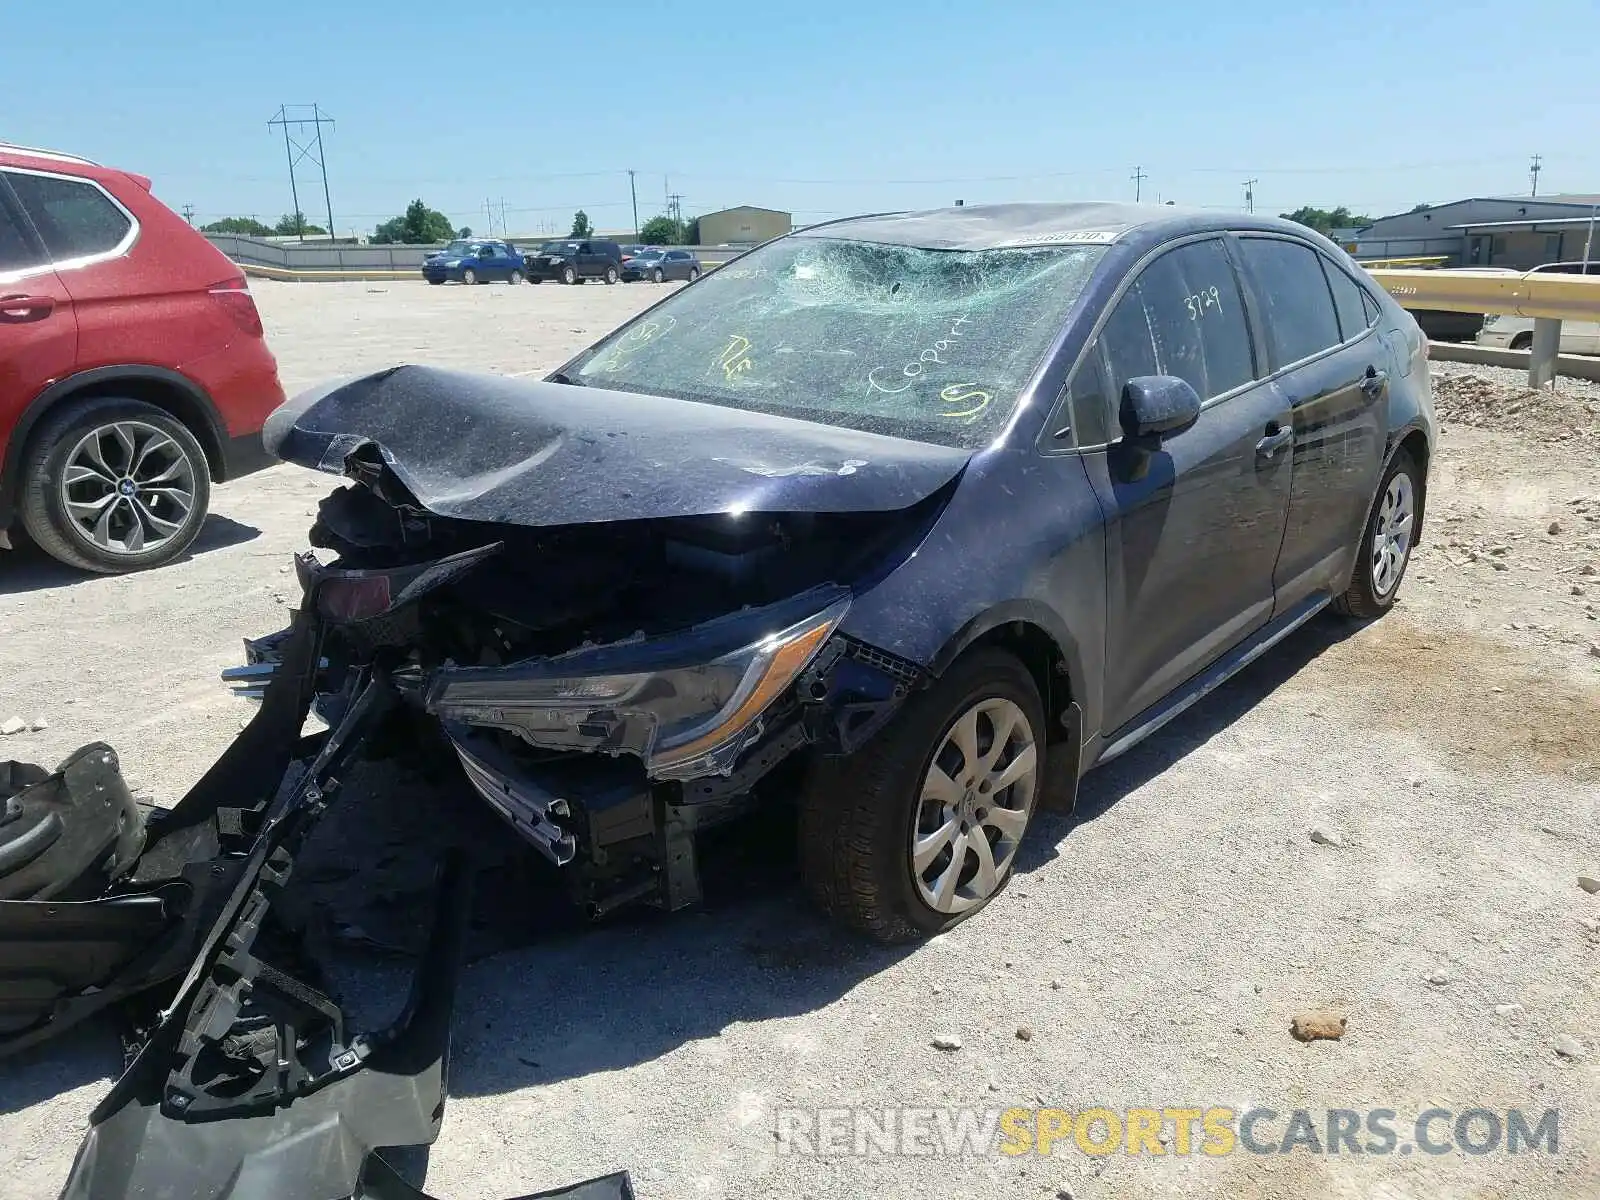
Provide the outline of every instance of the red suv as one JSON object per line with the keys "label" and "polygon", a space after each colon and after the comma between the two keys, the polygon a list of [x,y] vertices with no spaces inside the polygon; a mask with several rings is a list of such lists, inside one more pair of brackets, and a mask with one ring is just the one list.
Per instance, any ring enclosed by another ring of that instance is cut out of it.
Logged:
{"label": "red suv", "polygon": [[0,549],[16,521],[48,554],[80,568],[113,574],[159,565],[183,553],[205,520],[211,486],[270,464],[258,436],[266,416],[285,399],[257,310],[240,269],[150,193],[150,179],[68,155],[0,143]]}

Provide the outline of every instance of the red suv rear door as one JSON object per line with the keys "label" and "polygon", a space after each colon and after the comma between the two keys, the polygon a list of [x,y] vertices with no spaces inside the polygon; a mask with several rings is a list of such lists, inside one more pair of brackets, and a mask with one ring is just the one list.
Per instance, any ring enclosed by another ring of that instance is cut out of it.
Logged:
{"label": "red suv rear door", "polygon": [[0,462],[23,410],[48,384],[72,371],[76,362],[77,328],[72,298],[50,265],[47,251],[24,218],[0,173]]}

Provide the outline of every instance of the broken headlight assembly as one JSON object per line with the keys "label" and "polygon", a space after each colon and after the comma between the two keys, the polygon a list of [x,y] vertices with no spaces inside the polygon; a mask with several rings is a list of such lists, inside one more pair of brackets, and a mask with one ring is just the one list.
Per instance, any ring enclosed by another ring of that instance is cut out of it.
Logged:
{"label": "broken headlight assembly", "polygon": [[716,622],[682,636],[583,649],[559,657],[502,668],[446,668],[435,677],[426,707],[443,720],[506,729],[538,747],[637,755],[656,779],[686,779],[730,772],[741,752],[762,733],[762,715],[808,666],[845,616],[850,601],[847,593],[772,633],[729,646],[729,634],[740,629],[748,640],[750,613]]}

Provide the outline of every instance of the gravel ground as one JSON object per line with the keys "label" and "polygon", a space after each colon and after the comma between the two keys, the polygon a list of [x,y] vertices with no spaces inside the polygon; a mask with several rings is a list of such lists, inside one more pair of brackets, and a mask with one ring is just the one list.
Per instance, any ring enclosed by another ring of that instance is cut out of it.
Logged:
{"label": "gravel ground", "polygon": [[[1087,780],[1077,817],[1042,815],[1011,890],[985,914],[927,945],[889,952],[839,936],[805,911],[783,856],[734,877],[705,911],[573,932],[530,901],[521,944],[473,962],[464,976],[450,1107],[428,1171],[429,1192],[462,1200],[518,1195],[629,1165],[643,1197],[1057,1196],[1378,1197],[1593,1197],[1600,1192],[1600,899],[1579,889],[1578,875],[1600,876],[1600,509],[1594,386],[1563,381],[1558,396],[1524,396],[1515,371],[1435,363],[1444,435],[1434,466],[1426,535],[1394,613],[1366,628],[1320,619],[1153,739]],[[227,743],[247,711],[215,682],[244,637],[280,627],[294,587],[285,567],[327,482],[286,466],[216,490],[215,514],[190,558],[149,576],[85,580],[23,549],[0,561],[0,714],[46,725],[0,741],[0,755],[52,763],[88,739],[114,742],[129,774],[157,802],[176,800]],[[1560,1110],[1558,1154],[1090,1156],[785,1156],[773,1136],[781,1107],[1038,1105],[1397,1109],[1401,1131],[1424,1108]],[[288,387],[403,359],[522,373],[547,368],[660,293],[658,288],[254,285]],[[110,1030],[96,1027],[0,1068],[0,1197],[53,1196],[118,1061]],[[1348,1018],[1344,1039],[1301,1044],[1288,1035],[1291,1017],[1325,1007]],[[375,995],[394,967],[354,970],[350,991]],[[403,798],[406,785],[372,771],[366,795]]]}

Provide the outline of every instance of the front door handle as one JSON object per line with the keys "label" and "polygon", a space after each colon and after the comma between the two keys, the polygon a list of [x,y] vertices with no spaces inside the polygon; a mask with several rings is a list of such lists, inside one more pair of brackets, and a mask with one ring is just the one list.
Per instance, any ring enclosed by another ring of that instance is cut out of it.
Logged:
{"label": "front door handle", "polygon": [[14,294],[0,297],[0,322],[19,324],[40,321],[50,316],[53,312],[55,301],[52,297],[21,294]]}
{"label": "front door handle", "polygon": [[1369,398],[1376,399],[1381,392],[1388,379],[1388,373],[1369,366],[1360,385],[1362,390]]}
{"label": "front door handle", "polygon": [[1256,443],[1256,452],[1258,456],[1268,459],[1273,458],[1277,452],[1293,440],[1294,434],[1292,426],[1280,426],[1276,421],[1268,424],[1266,435]]}

